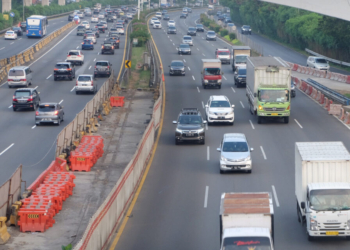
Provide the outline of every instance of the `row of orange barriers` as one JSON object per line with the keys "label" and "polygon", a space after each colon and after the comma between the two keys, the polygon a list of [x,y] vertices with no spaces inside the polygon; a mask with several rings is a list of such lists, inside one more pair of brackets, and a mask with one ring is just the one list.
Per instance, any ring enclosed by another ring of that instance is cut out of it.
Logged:
{"label": "row of orange barriers", "polygon": [[103,150],[103,138],[100,136],[96,136],[84,135],[78,147],[72,152],[71,153],[69,159],[71,164],[70,166],[71,170],[76,171],[85,171],[87,172],[91,170],[91,169],[100,157],[102,157],[104,151]]}
{"label": "row of orange barriers", "polygon": [[52,227],[55,222],[53,218],[62,208],[63,203],[73,192],[75,175],[66,171],[67,161],[57,158],[28,188],[33,193],[29,197],[21,200],[22,204],[18,212],[19,218],[18,224],[21,232],[43,232],[49,228]]}

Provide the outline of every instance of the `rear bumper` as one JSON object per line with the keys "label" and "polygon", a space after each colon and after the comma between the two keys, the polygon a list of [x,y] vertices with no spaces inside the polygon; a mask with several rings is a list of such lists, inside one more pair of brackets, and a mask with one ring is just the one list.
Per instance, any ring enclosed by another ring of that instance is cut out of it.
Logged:
{"label": "rear bumper", "polygon": [[110,75],[111,74],[110,71],[94,71],[94,75]]}
{"label": "rear bumper", "polygon": [[16,108],[33,108],[34,103],[13,103],[13,107]]}
{"label": "rear bumper", "polygon": [[95,48],[92,46],[94,45],[88,45],[90,46],[84,45],[86,46],[82,46],[82,50],[91,49]]}
{"label": "rear bumper", "polygon": [[36,124],[45,123],[58,123],[60,118],[57,116],[36,116],[35,118],[35,122]]}
{"label": "rear bumper", "polygon": [[17,81],[19,82],[14,81],[10,81],[8,82],[7,82],[9,86],[27,86],[28,82],[26,81]]}
{"label": "rear bumper", "polygon": [[90,92],[94,92],[95,89],[94,86],[76,86],[75,89],[75,91],[79,91]]}

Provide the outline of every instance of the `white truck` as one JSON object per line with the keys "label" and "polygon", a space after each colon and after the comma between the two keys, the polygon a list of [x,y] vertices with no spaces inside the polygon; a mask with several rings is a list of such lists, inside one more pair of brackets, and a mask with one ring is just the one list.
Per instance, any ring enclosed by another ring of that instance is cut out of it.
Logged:
{"label": "white truck", "polygon": [[350,236],[350,154],[342,142],[296,142],[295,151],[295,191],[297,202],[297,209],[298,221],[305,225],[308,235],[308,239],[311,241],[317,237],[334,237],[345,236],[348,240]]}
{"label": "white truck", "polygon": [[242,67],[246,67],[247,58],[251,56],[251,48],[248,46],[232,46],[232,70],[235,71],[237,67],[244,66]]}
{"label": "white truck", "polygon": [[256,249],[273,250],[274,224],[274,213],[271,193],[264,192],[256,192],[254,193],[223,193],[221,197],[220,212],[220,242],[221,250],[230,249]]}

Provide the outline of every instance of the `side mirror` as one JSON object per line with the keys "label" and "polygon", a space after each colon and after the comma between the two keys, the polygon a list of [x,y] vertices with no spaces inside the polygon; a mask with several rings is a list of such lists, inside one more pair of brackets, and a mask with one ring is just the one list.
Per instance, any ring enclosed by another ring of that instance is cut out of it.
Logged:
{"label": "side mirror", "polygon": [[254,151],[253,147],[252,149],[251,147],[250,151]]}
{"label": "side mirror", "polygon": [[234,106],[236,105],[232,105],[232,108],[236,107]]}
{"label": "side mirror", "polygon": [[217,148],[217,151],[220,152],[221,152],[221,148]]}
{"label": "side mirror", "polygon": [[210,106],[206,105],[204,106],[207,108]]}
{"label": "side mirror", "polygon": [[204,119],[203,124],[206,124],[208,122],[205,120]]}
{"label": "side mirror", "polygon": [[301,202],[301,204],[300,204],[302,209],[305,209],[305,202]]}
{"label": "side mirror", "polygon": [[173,124],[177,124],[177,121],[173,121]]}
{"label": "side mirror", "polygon": [[258,94],[254,93],[254,97],[257,97],[257,95]]}

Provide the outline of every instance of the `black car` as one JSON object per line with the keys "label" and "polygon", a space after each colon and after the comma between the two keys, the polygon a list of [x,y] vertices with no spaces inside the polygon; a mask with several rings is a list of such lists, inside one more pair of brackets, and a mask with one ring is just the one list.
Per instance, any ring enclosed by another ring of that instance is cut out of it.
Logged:
{"label": "black car", "polygon": [[102,45],[101,50],[101,54],[107,54],[105,53],[114,54],[114,47],[111,41],[109,40],[105,40],[103,44]]}
{"label": "black car", "polygon": [[177,31],[175,27],[174,26],[170,26],[169,28],[168,26],[167,33],[168,34],[176,34]]}
{"label": "black car", "polygon": [[167,10],[163,10],[162,12],[162,16],[163,15],[167,14]]}
{"label": "black car", "polygon": [[68,21],[73,21],[75,15],[76,14],[72,13],[68,15]]}
{"label": "black car", "polygon": [[94,27],[98,29],[100,33],[105,33],[105,29],[106,30],[104,25],[100,23],[97,23],[99,24],[95,24],[97,25]]}
{"label": "black car", "polygon": [[185,18],[186,20],[187,15],[183,13],[180,15],[180,18]]}
{"label": "black car", "polygon": [[187,33],[187,35],[194,36],[196,36],[196,28],[192,27],[189,27]]}
{"label": "black car", "polygon": [[251,27],[248,25],[243,25],[241,28],[241,34],[250,34],[251,36]]}
{"label": "black car", "polygon": [[183,108],[178,117],[177,121],[173,121],[173,124],[177,124],[175,135],[175,144],[177,145],[181,142],[198,142],[204,145],[205,143],[205,125],[206,121],[202,117],[200,111],[196,108]]}
{"label": "black car", "polygon": [[118,35],[117,37],[117,35],[113,33],[109,38],[109,40],[112,44],[114,47],[114,49],[119,49],[120,39]]}
{"label": "black car", "polygon": [[228,23],[232,23],[232,20],[230,18],[226,18],[224,22],[227,24]]}
{"label": "black car", "polygon": [[199,32],[204,32],[204,28],[202,24],[197,24],[196,27],[196,31]]}
{"label": "black car", "polygon": [[17,36],[22,36],[23,34],[23,32],[21,28],[19,27],[13,27],[12,29],[16,34],[17,32]]}
{"label": "black car", "polygon": [[104,60],[101,60],[96,62],[94,70],[94,76],[95,78],[99,76],[108,76],[108,78],[111,74],[111,68],[112,64],[108,61]]}
{"label": "black car", "polygon": [[60,78],[66,78],[72,81],[75,76],[75,68],[73,64],[69,62],[60,62],[56,64],[54,70],[54,81],[56,81]]}
{"label": "black car", "polygon": [[165,14],[163,18],[163,20],[170,20],[170,16],[167,14]]}
{"label": "black car", "polygon": [[169,66],[170,70],[169,68],[169,74],[170,76],[175,75],[180,75],[185,76],[185,66],[183,62],[184,61],[178,60],[173,60]]}
{"label": "black car", "polygon": [[20,27],[24,33],[25,30],[26,31],[26,21],[20,23]]}
{"label": "black car", "polygon": [[40,103],[40,97],[38,92],[33,88],[20,88],[15,91],[15,92],[13,96],[12,107],[13,107],[13,111],[16,111],[21,108],[36,110]]}
{"label": "black car", "polygon": [[128,19],[126,15],[122,16],[121,15],[121,20],[122,20],[126,23],[128,23]]}
{"label": "black car", "polygon": [[178,54],[187,54],[191,55],[191,51],[190,46],[189,44],[180,44],[180,46],[178,48]]}
{"label": "black car", "polygon": [[108,22],[112,22],[113,24],[114,19],[113,21],[113,16],[112,15],[108,15],[106,21]]}
{"label": "black car", "polygon": [[236,71],[234,73],[234,84],[238,87],[245,87],[246,85],[246,68],[244,67],[236,67]]}

